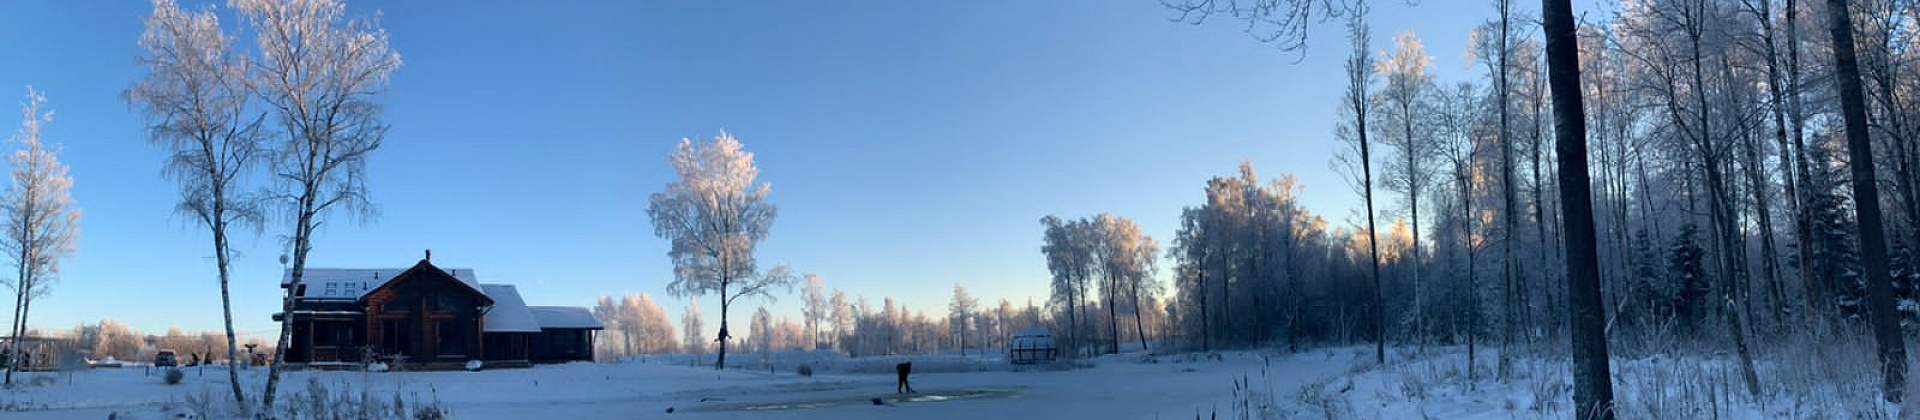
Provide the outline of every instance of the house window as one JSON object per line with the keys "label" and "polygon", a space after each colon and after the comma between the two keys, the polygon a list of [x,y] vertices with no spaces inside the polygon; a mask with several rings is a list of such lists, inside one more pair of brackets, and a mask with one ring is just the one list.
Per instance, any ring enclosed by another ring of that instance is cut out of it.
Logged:
{"label": "house window", "polygon": [[413,337],[411,324],[402,320],[383,320],[382,325],[382,342],[380,351],[389,355],[397,353],[404,354],[413,354],[412,341]]}
{"label": "house window", "polygon": [[437,355],[465,355],[464,347],[465,337],[460,327],[460,323],[452,320],[439,320],[436,327],[437,332],[438,350]]}
{"label": "house window", "polygon": [[352,338],[354,331],[352,325],[330,324],[316,324],[314,334],[315,346],[320,347],[333,347],[350,346],[352,342]]}

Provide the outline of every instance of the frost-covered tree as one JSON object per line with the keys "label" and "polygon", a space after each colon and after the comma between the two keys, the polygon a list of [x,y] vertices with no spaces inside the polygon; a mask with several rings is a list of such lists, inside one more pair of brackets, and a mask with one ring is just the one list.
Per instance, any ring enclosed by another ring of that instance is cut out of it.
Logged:
{"label": "frost-covered tree", "polygon": [[704,353],[705,349],[702,331],[704,327],[704,322],[696,300],[690,298],[681,318],[682,326],[683,341],[687,352],[696,356]]}
{"label": "frost-covered tree", "polygon": [[1067,319],[1067,333],[1061,338],[1069,356],[1077,356],[1081,345],[1081,308],[1088,293],[1088,284],[1094,276],[1094,258],[1091,251],[1091,229],[1085,220],[1069,221],[1050,215],[1042,218],[1040,222],[1044,228],[1042,252],[1052,275],[1050,301],[1060,305]]}
{"label": "frost-covered tree", "polygon": [[807,344],[804,348],[810,350],[818,348],[820,324],[830,315],[829,303],[825,295],[824,286],[818,275],[809,273],[804,276],[806,280],[802,294],[803,316],[803,322],[807,335]]}
{"label": "frost-covered tree", "polygon": [[1020,327],[1015,325],[1015,318],[1016,311],[1009,300],[1002,298],[994,310],[994,315],[996,319],[995,324],[998,328],[996,332],[996,337],[1004,348],[1010,339],[1013,332]]}
{"label": "frost-covered tree", "polygon": [[840,289],[834,289],[829,300],[830,312],[828,320],[831,324],[831,335],[835,345],[840,347],[844,352],[843,340],[844,335],[853,325],[853,315],[845,294]]}
{"label": "frost-covered tree", "polygon": [[593,315],[609,328],[602,342],[610,342],[617,338],[621,347],[615,352],[609,352],[612,358],[638,354],[659,354],[677,351],[679,347],[679,339],[675,334],[674,328],[665,311],[646,293],[619,296],[601,296],[593,310]]}
{"label": "frost-covered tree", "polygon": [[953,290],[953,295],[949,305],[949,320],[958,330],[958,346],[963,357],[965,355],[968,332],[967,328],[978,306],[977,298],[970,296],[962,285],[956,284]]}
{"label": "frost-covered tree", "polygon": [[763,306],[758,308],[751,318],[749,334],[753,348],[743,350],[749,352],[760,352],[764,361],[768,361],[769,354],[774,350],[775,344],[779,342],[774,338],[773,322],[771,314],[767,308]]}
{"label": "frost-covered tree", "polygon": [[1426,181],[1431,175],[1430,161],[1437,150],[1432,130],[1425,126],[1428,119],[1426,104],[1435,84],[1429,74],[1431,57],[1426,54],[1420,40],[1411,30],[1395,37],[1393,50],[1376,63],[1376,71],[1382,75],[1384,82],[1375,99],[1381,112],[1377,115],[1383,122],[1381,141],[1391,147],[1394,155],[1384,169],[1385,188],[1403,193],[1410,217],[1412,237],[1409,267],[1413,285],[1413,309],[1410,314],[1416,327],[1415,332],[1423,348],[1427,339],[1424,289],[1420,273],[1421,259],[1420,199],[1426,192]]}
{"label": "frost-covered tree", "polygon": [[669,159],[677,175],[664,191],[651,195],[647,212],[657,236],[672,242],[668,255],[674,263],[674,280],[666,287],[669,293],[680,296],[718,295],[720,306],[716,370],[724,368],[729,334],[727,314],[736,300],[745,297],[761,297],[771,301],[773,289],[790,287],[793,277],[786,266],[780,265],[764,273],[759,270],[754,254],[758,244],[767,237],[778,209],[767,200],[771,184],[756,181],[758,173],[753,156],[732,135],[724,132],[712,141],[696,143],[684,138]]}
{"label": "frost-covered tree", "polygon": [[168,151],[163,172],[179,184],[181,199],[175,210],[210,230],[227,343],[231,392],[244,413],[248,404],[239,376],[242,359],[238,357],[229,290],[231,255],[228,234],[231,227],[251,231],[261,228],[265,218],[258,201],[245,182],[264,157],[266,136],[264,115],[247,109],[252,93],[248,88],[247,64],[242,54],[235,50],[213,10],[183,11],[171,0],[155,0],[139,43],[146,53],[136,60],[148,74],[125,93],[128,102],[146,114],[148,140]]}
{"label": "frost-covered tree", "polygon": [[[47,99],[29,86],[23,108],[23,123],[11,139],[18,147],[8,158],[12,173],[4,195],[0,197],[0,215],[4,216],[5,237],[0,237],[0,251],[5,251],[17,271],[9,285],[14,289],[16,300],[10,342],[17,343],[27,331],[28,320],[34,299],[50,293],[52,284],[57,281],[62,262],[78,251],[80,210],[70,193],[74,181],[68,174],[68,167],[58,160],[59,146],[47,147],[42,138],[42,125],[51,121],[53,112],[41,110]],[[10,346],[7,360],[19,360],[19,346]],[[11,386],[14,369],[6,369],[5,382]]]}
{"label": "frost-covered tree", "polygon": [[[364,218],[373,212],[366,185],[366,159],[381,146],[389,127],[382,117],[384,106],[380,102],[393,73],[401,66],[400,55],[389,47],[388,34],[371,18],[348,18],[341,0],[234,0],[232,4],[251,26],[246,32],[256,35],[258,58],[250,61],[250,82],[255,93],[280,123],[272,163],[275,186],[269,195],[282,211],[291,231],[283,237],[290,252],[289,279],[295,284],[302,282],[316,232],[336,210]],[[272,412],[291,328],[290,317],[284,317],[262,400],[262,412]],[[291,310],[293,287],[286,287],[281,311]]]}
{"label": "frost-covered tree", "polygon": [[[1143,287],[1151,290],[1153,262],[1159,253],[1158,244],[1153,238],[1142,234],[1138,225],[1133,220],[1106,214],[1100,214],[1094,218],[1089,226],[1094,228],[1093,234],[1096,239],[1092,244],[1098,273],[1104,278],[1101,289],[1109,315],[1108,321],[1112,352],[1118,354],[1120,336],[1117,309],[1121,304],[1120,298],[1125,297],[1136,301]],[[1138,306],[1134,305],[1136,330],[1141,336],[1141,345],[1145,350],[1146,340],[1143,327],[1139,325]]]}

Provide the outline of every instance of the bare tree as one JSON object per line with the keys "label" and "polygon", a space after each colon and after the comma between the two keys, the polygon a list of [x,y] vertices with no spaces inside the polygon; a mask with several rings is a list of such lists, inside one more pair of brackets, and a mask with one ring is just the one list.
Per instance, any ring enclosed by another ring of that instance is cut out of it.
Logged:
{"label": "bare tree", "polygon": [[794,280],[788,268],[782,264],[761,274],[753,254],[758,243],[766,238],[777,212],[776,207],[766,200],[771,188],[769,184],[756,181],[758,173],[753,156],[731,135],[724,132],[713,141],[698,143],[683,139],[669,159],[677,174],[677,180],[668,184],[666,190],[652,195],[647,212],[657,236],[672,242],[668,255],[673,260],[675,278],[668,286],[669,293],[680,296],[718,295],[721,305],[716,370],[724,368],[729,334],[727,315],[734,301],[743,297],[760,297],[772,300],[771,290],[780,287],[789,287]]}
{"label": "bare tree", "polygon": [[[302,281],[315,233],[336,209],[363,220],[374,212],[365,183],[367,156],[379,148],[389,127],[382,118],[384,106],[378,101],[401,62],[400,55],[389,47],[388,36],[374,20],[345,17],[345,4],[339,0],[233,0],[233,4],[252,26],[260,56],[251,66],[253,90],[277,116],[283,141],[275,148],[273,175],[277,185],[270,198],[282,205],[292,231],[284,237],[291,252],[290,279],[283,296],[282,314],[290,313],[293,295]],[[291,331],[291,316],[282,316],[281,329],[263,397],[262,412],[271,412]]]}
{"label": "bare tree", "polygon": [[1425,134],[1431,130],[1415,129],[1426,117],[1424,107],[1433,88],[1432,78],[1427,73],[1431,61],[1419,39],[1413,32],[1409,31],[1395,37],[1393,51],[1376,64],[1377,70],[1385,79],[1382,88],[1376,95],[1384,111],[1378,115],[1399,130],[1386,130],[1385,141],[1397,155],[1385,169],[1386,188],[1404,193],[1407,210],[1410,214],[1412,238],[1410,258],[1413,287],[1413,308],[1411,312],[1419,345],[1423,352],[1427,339],[1424,287],[1420,274],[1421,260],[1420,198],[1425,192],[1424,181],[1430,176],[1429,161],[1436,148],[1433,137]]}
{"label": "bare tree", "polygon": [[697,303],[697,299],[689,299],[681,318],[683,339],[687,352],[697,356],[705,352],[701,332],[705,325]]}
{"label": "bare tree", "polygon": [[1365,13],[1366,0],[1162,0],[1162,5],[1178,13],[1171,21],[1200,25],[1216,15],[1222,15],[1245,22],[1243,32],[1261,42],[1273,45],[1284,52],[1299,53],[1302,57],[1307,46],[1308,24]]}
{"label": "bare tree", "polygon": [[248,112],[247,105],[252,94],[247,87],[246,61],[234,50],[213,11],[183,12],[172,0],[155,0],[139,43],[147,52],[138,60],[148,75],[126,92],[127,101],[145,112],[149,140],[169,152],[163,172],[179,183],[181,199],[176,210],[211,231],[225,332],[231,391],[242,412],[248,411],[248,402],[238,377],[242,359],[238,356],[229,289],[232,254],[227,233],[231,227],[257,232],[265,221],[256,196],[242,192],[244,180],[259,163],[265,151],[264,115]]}
{"label": "bare tree", "polygon": [[1047,259],[1049,271],[1052,275],[1050,299],[1063,305],[1068,317],[1068,331],[1065,342],[1071,355],[1077,356],[1081,343],[1080,339],[1079,310],[1087,290],[1087,283],[1092,276],[1092,258],[1086,245],[1088,241],[1083,221],[1067,221],[1050,215],[1042,218],[1040,222],[1044,227],[1042,253]]}
{"label": "bare tree", "polygon": [[1358,153],[1357,164],[1361,171],[1361,183],[1360,188],[1365,204],[1366,232],[1371,275],[1374,288],[1374,309],[1378,312],[1373,326],[1376,343],[1376,363],[1385,364],[1384,349],[1386,326],[1384,286],[1380,277],[1380,261],[1373,195],[1372,159],[1367,125],[1370,117],[1368,96],[1375,74],[1375,66],[1368,50],[1370,43],[1369,29],[1365,19],[1367,12],[1366,6],[1362,3],[1350,16],[1347,27],[1352,50],[1345,65],[1348,84],[1343,95],[1342,109],[1352,121],[1353,126],[1341,125],[1335,134],[1353,143]]}
{"label": "bare tree", "polygon": [[846,351],[842,338],[847,330],[853,326],[853,315],[850,310],[848,301],[844,292],[836,288],[831,294],[829,301],[830,310],[827,319],[831,322],[833,343],[843,351]]}
{"label": "bare tree", "polygon": [[974,316],[978,306],[978,299],[969,295],[963,286],[956,284],[953,290],[953,295],[949,306],[950,312],[949,317],[955,328],[959,330],[959,347],[962,356],[965,356],[968,321]]}
{"label": "bare tree", "polygon": [[[60,263],[78,250],[80,211],[69,192],[74,182],[68,174],[68,168],[58,160],[58,146],[48,149],[41,140],[41,125],[51,121],[53,113],[40,111],[47,98],[29,86],[23,108],[24,122],[13,138],[20,148],[7,157],[12,169],[4,198],[0,198],[0,213],[5,216],[5,236],[0,238],[0,251],[5,251],[16,267],[16,276],[10,284],[15,291],[16,299],[10,343],[20,343],[20,337],[28,332],[28,320],[34,299],[47,294],[60,273]],[[8,359],[18,365],[20,345],[9,346]],[[5,383],[10,385],[16,368],[8,368],[5,375]]]}
{"label": "bare tree", "polygon": [[805,349],[812,350],[818,348],[819,338],[819,325],[831,314],[823,284],[817,274],[809,273],[804,276],[806,281],[802,291],[803,319],[804,325],[809,335],[809,342]]}
{"label": "bare tree", "polygon": [[1900,334],[1900,321],[1893,307],[1891,277],[1886,251],[1881,210],[1864,94],[1854,42],[1853,25],[1847,0],[1827,0],[1829,29],[1834,53],[1836,82],[1839,93],[1849,154],[1857,222],[1859,226],[1859,245],[1867,275],[1867,298],[1883,370],[1883,391],[1885,400],[1898,403],[1903,399],[1906,359],[1905,344]]}

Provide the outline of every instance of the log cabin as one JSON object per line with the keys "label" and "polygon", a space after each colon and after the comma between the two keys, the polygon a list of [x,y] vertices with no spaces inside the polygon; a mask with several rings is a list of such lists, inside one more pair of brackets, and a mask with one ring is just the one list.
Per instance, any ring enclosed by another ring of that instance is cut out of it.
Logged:
{"label": "log cabin", "polygon": [[[378,360],[411,370],[458,369],[475,360],[483,361],[486,367],[522,367],[537,363],[591,362],[594,335],[604,328],[585,307],[527,306],[513,284],[481,284],[471,268],[443,269],[432,264],[430,252],[427,258],[406,269],[306,269],[297,285],[288,271],[282,281],[292,299],[290,344],[284,357],[289,365],[313,368],[355,368]],[[272,319],[280,322],[285,315],[276,313]]]}

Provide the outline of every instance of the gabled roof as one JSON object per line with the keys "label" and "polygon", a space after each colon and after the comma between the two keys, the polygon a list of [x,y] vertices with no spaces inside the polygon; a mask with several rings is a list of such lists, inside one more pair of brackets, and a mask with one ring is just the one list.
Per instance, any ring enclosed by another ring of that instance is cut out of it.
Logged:
{"label": "gabled roof", "polygon": [[[411,268],[365,269],[320,268],[306,268],[303,274],[302,283],[308,285],[299,297],[310,299],[325,299],[356,300]],[[455,268],[442,270],[478,291],[479,287],[473,268]],[[287,270],[283,273],[282,286],[292,283],[292,270]]]}
{"label": "gabled roof", "polygon": [[502,284],[481,284],[482,290],[495,301],[494,305],[483,317],[483,332],[490,333],[502,332],[529,333],[540,332],[540,322],[526,305],[514,286]]}
{"label": "gabled roof", "polygon": [[433,265],[427,260],[423,259],[414,266],[396,275],[386,282],[363,293],[358,299],[363,300],[369,295],[390,287],[404,279],[417,279],[429,281],[444,281],[449,280],[453,283],[459,284],[469,291],[480,296],[487,306],[494,304],[494,299],[486,294],[480,287],[478,283],[469,279],[462,279]]}
{"label": "gabled roof", "polygon": [[583,307],[557,306],[530,306],[529,309],[538,321],[540,328],[545,329],[590,329],[597,330],[604,329],[603,325],[597,320],[589,310]]}

